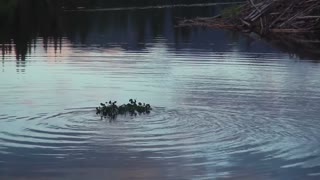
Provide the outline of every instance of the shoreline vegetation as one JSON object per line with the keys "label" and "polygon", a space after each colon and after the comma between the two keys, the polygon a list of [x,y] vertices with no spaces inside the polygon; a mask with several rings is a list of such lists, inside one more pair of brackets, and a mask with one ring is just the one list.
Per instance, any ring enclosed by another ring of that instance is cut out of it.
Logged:
{"label": "shoreline vegetation", "polygon": [[191,27],[198,26],[216,29],[225,29],[245,32],[246,33],[255,33],[273,42],[281,42],[289,46],[296,45],[306,47],[306,49],[312,53],[320,54],[318,50],[320,46],[320,0],[248,0],[244,4],[232,6],[223,11],[221,14],[214,17],[205,17],[190,19],[179,19],[178,22],[177,27]]}

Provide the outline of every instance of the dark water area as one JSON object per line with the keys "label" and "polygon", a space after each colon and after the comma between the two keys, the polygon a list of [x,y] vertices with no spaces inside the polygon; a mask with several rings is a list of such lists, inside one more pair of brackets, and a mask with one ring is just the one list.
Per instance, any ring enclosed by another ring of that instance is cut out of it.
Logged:
{"label": "dark water area", "polygon": [[[163,8],[131,9],[127,8],[109,11],[62,11],[39,4],[26,8],[26,4],[12,13],[1,16],[0,41],[1,58],[0,64],[0,179],[68,179],[185,179],[302,180],[316,180],[320,178],[320,68],[317,59],[280,49],[258,38],[235,32],[202,28],[175,28],[176,17],[205,17],[217,14],[228,5]],[[95,108],[100,102],[112,99],[125,104],[131,97],[151,104],[154,108],[151,114],[136,117],[120,116],[114,121],[102,120],[95,113]]]}

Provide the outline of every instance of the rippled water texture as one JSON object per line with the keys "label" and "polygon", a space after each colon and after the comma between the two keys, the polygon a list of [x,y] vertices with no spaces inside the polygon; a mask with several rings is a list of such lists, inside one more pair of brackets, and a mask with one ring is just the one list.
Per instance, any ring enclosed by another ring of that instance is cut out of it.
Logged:
{"label": "rippled water texture", "polygon": [[[312,59],[300,59],[296,56],[281,52],[262,41],[253,39],[247,36],[222,30],[194,29],[174,29],[174,16],[193,13],[190,8],[182,8],[132,11],[128,10],[108,12],[67,12],[61,18],[57,37],[47,36],[40,32],[28,40],[14,36],[2,43],[2,60],[0,71],[0,179],[195,179],[283,180],[320,179],[320,68],[318,63]],[[95,107],[102,101],[112,99],[124,104],[130,98],[136,98],[154,106],[154,111],[149,115],[133,117],[120,115],[116,121],[102,120],[95,113]],[[197,7],[197,11],[209,16],[216,7],[206,8]]]}

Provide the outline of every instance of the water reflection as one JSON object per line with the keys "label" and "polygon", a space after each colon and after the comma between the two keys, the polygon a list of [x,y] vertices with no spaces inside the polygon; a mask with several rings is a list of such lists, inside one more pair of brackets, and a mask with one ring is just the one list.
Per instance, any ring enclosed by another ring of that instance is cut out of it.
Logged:
{"label": "water reflection", "polygon": [[[198,28],[182,29],[174,28],[174,17],[190,14],[205,16],[213,15],[223,7],[190,7],[162,9],[126,10],[106,12],[68,12],[48,11],[44,5],[30,6],[34,13],[24,17],[20,10],[15,16],[13,23],[0,30],[7,36],[2,36],[2,65],[0,74],[0,128],[0,179],[26,178],[31,179],[175,179],[279,179],[319,179],[320,153],[318,149],[320,136],[319,109],[320,98],[319,67],[310,60],[301,61],[272,47],[266,43],[235,32]],[[119,117],[117,121],[102,121],[95,115],[94,106],[106,97],[123,103],[132,97],[150,103],[156,107],[150,115],[135,117]],[[43,17],[36,17],[38,11],[45,11]]]}
{"label": "water reflection", "polygon": [[[0,20],[3,25],[0,32],[3,36],[0,37],[2,58],[6,55],[15,55],[17,60],[25,61],[27,55],[34,52],[36,48],[43,48],[45,52],[48,51],[48,45],[53,46],[55,55],[61,53],[62,44],[62,39],[67,39],[73,44],[82,44],[86,46],[109,48],[120,47],[125,50],[141,50],[152,44],[157,37],[162,37],[166,39],[166,44],[177,49],[181,49],[196,48],[215,52],[239,50],[248,52],[270,52],[275,50],[268,45],[249,36],[241,36],[236,32],[227,32],[219,30],[208,30],[201,28],[175,28],[176,17],[182,17],[189,18],[201,16],[206,17],[215,15],[228,6],[227,4],[216,6],[180,7],[160,9],[156,8],[142,9],[144,10],[125,9],[117,11],[89,12],[63,12],[59,3],[53,3],[49,6],[46,2],[40,3],[30,3],[26,1],[19,1],[16,9],[6,16],[1,16]],[[318,57],[313,51],[294,48],[293,44],[287,45],[278,41],[273,44],[289,52],[298,52],[300,57],[310,57],[314,58]],[[37,44],[40,37],[42,41],[42,47]]]}
{"label": "water reflection", "polygon": [[2,54],[4,59],[4,55],[15,55],[18,62],[19,61],[25,61],[27,54],[31,54],[36,47],[37,46],[36,41],[38,37],[43,38],[43,46],[46,51],[48,41],[53,41],[52,45],[57,49],[61,46],[61,28],[60,21],[59,8],[53,5],[49,6],[45,1],[41,2],[29,1],[18,1],[17,5],[8,13],[7,12],[4,16],[0,16],[0,22],[4,25],[0,28],[0,32],[2,35],[0,39],[1,47]]}
{"label": "water reflection", "polygon": [[[228,5],[201,7],[181,7],[162,9],[128,10],[105,12],[88,13],[84,12],[61,12],[61,8],[49,7],[44,3],[28,3],[22,0],[13,16],[7,19],[2,19],[2,23],[7,25],[2,27],[0,33],[4,35],[1,40],[1,44],[2,59],[7,55],[15,55],[18,61],[25,61],[28,55],[34,52],[36,48],[43,48],[46,53],[48,50],[48,46],[52,46],[56,55],[61,54],[62,38],[67,39],[73,44],[82,44],[86,46],[109,48],[120,47],[125,50],[141,50],[152,44],[157,37],[165,37],[167,45],[179,49],[196,48],[220,52],[221,50],[230,51],[235,48],[246,50],[260,45],[250,45],[251,38],[242,39],[243,43],[238,48],[236,43],[232,47],[227,39],[232,38],[237,43],[239,35],[236,33],[220,31],[215,31],[216,33],[203,29],[174,28],[176,19],[175,17],[213,16]],[[263,45],[253,50],[269,51],[269,46]],[[43,45],[39,47],[38,41],[41,38]]]}

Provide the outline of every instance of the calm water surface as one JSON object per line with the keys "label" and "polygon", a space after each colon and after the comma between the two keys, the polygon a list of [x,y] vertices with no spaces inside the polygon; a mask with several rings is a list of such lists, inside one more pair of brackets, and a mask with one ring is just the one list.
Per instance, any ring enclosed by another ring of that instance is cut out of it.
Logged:
{"label": "calm water surface", "polygon": [[[297,55],[281,52],[264,42],[244,35],[226,31],[199,28],[191,29],[174,29],[174,17],[188,15],[195,13],[205,16],[213,15],[220,7],[188,8],[129,10],[123,10],[107,12],[68,12],[59,16],[52,27],[34,28],[43,26],[37,24],[18,31],[4,34],[1,47],[2,56],[0,70],[0,179],[173,179],[206,179],[283,180],[320,179],[320,66],[314,59],[300,59]],[[118,117],[116,121],[102,120],[95,113],[95,108],[101,101],[116,100],[120,103],[126,103],[131,97],[154,105],[154,111],[149,115],[133,117]]]}

